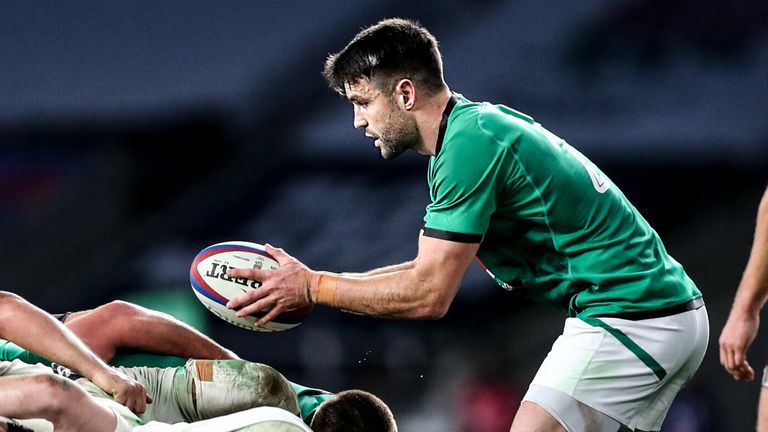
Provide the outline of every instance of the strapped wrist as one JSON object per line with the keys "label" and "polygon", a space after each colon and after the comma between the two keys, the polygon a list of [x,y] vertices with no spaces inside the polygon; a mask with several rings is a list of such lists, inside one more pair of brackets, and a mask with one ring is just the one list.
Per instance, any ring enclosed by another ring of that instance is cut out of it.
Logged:
{"label": "strapped wrist", "polygon": [[314,283],[310,283],[310,299],[312,303],[336,307],[337,303],[337,285],[339,277],[335,275],[327,273],[319,273],[316,279],[312,277]]}

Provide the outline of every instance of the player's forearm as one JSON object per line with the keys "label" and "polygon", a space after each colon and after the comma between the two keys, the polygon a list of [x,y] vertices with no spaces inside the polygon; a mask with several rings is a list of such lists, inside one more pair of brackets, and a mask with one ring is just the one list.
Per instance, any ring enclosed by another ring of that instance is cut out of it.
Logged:
{"label": "player's forearm", "polygon": [[310,285],[312,301],[317,304],[335,307],[350,312],[375,316],[399,318],[424,319],[437,319],[443,316],[447,310],[457,286],[440,286],[438,281],[418,272],[414,267],[409,269],[366,276],[351,277],[324,272],[313,275]]}
{"label": "player's forearm", "polygon": [[767,189],[759,207],[754,239],[749,259],[740,283],[734,302],[733,308],[737,311],[750,314],[758,314],[768,298],[768,191]]}
{"label": "player's forearm", "polygon": [[763,257],[755,256],[753,251],[740,283],[734,302],[733,308],[741,312],[752,314],[758,314],[768,298],[768,268],[766,252],[762,252]]}
{"label": "player's forearm", "polygon": [[90,378],[97,374],[107,370],[107,366],[94,354],[72,333],[48,314],[16,295],[5,292],[0,292],[0,337],[7,339],[30,351],[34,352],[46,358],[77,370],[82,374]]}
{"label": "player's forearm", "polygon": [[361,278],[366,277],[386,274],[393,273],[405,270],[412,269],[414,265],[414,261],[413,260],[403,263],[382,267],[365,272],[361,273],[352,273],[346,272],[340,274],[344,277],[355,278]]}
{"label": "player's forearm", "polygon": [[480,244],[474,244],[451,242],[422,235],[419,240],[419,253],[413,261],[403,264],[400,270],[390,266],[391,271],[359,277],[353,277],[323,272],[309,272],[309,297],[312,302],[367,315],[420,319],[437,319],[446,314],[462,278],[469,264],[477,252]]}

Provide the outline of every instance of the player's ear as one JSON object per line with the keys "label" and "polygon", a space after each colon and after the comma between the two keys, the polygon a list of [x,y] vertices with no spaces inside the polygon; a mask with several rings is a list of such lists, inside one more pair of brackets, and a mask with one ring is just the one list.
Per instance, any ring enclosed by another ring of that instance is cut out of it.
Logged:
{"label": "player's ear", "polygon": [[395,88],[395,92],[398,102],[402,109],[408,111],[412,110],[415,105],[416,95],[416,89],[413,82],[409,79],[405,78],[407,79],[402,79],[397,83]]}

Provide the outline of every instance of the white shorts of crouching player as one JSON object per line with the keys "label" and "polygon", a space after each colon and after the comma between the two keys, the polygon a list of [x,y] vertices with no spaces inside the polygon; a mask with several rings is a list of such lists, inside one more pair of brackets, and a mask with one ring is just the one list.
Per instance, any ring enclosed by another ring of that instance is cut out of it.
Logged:
{"label": "white shorts of crouching player", "polygon": [[570,432],[586,431],[615,432],[619,430],[659,431],[676,394],[698,369],[705,354],[709,337],[708,315],[703,305],[696,309],[663,317],[639,320],[612,318],[566,318],[563,334],[556,341],[534,378],[523,400],[534,402],[546,410]]}
{"label": "white shorts of crouching player", "polygon": [[285,410],[279,408],[263,406],[243,411],[190,424],[183,423],[171,424],[155,422],[150,422],[145,425],[121,430],[119,426],[116,432],[234,432],[312,432],[301,419]]}

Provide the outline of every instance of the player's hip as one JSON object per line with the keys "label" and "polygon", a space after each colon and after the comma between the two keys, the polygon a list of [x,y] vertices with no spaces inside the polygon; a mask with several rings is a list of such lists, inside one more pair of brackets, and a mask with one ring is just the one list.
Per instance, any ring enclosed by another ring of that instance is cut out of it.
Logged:
{"label": "player's hip", "polygon": [[616,318],[567,319],[563,333],[554,344],[532,383],[558,390],[606,414],[628,426],[646,430],[658,430],[672,400],[683,385],[697,370],[705,354],[709,337],[709,326],[706,307],[671,315],[643,320],[631,320]]}

